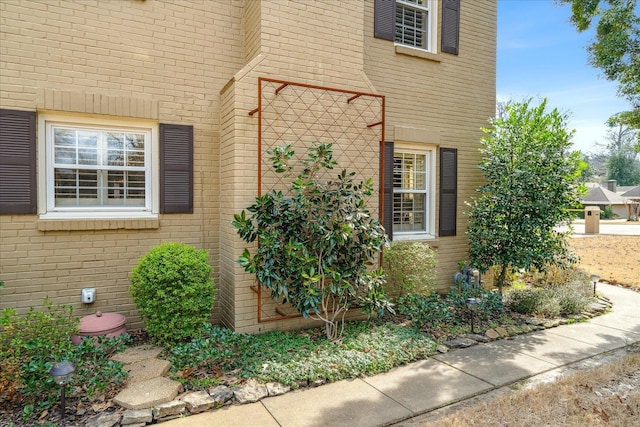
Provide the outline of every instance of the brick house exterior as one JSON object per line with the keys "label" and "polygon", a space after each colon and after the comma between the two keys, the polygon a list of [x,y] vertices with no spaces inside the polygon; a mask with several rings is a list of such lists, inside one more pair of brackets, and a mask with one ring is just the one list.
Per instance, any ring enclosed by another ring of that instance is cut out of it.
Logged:
{"label": "brick house exterior", "polygon": [[[481,128],[495,112],[497,2],[493,0],[427,0],[418,3],[387,0],[193,0],[50,1],[0,0],[0,281],[0,308],[13,307],[23,313],[47,296],[55,303],[72,304],[77,315],[113,311],[127,315],[129,328],[140,327],[140,316],[128,293],[130,272],[140,257],[162,241],[178,241],[208,250],[218,292],[212,319],[243,332],[300,327],[302,318],[259,323],[254,279],[235,262],[245,246],[230,224],[234,214],[253,203],[259,184],[257,164],[262,158],[256,140],[279,144],[316,109],[312,124],[330,132],[346,117],[342,137],[330,137],[340,157],[351,149],[370,169],[359,171],[379,181],[386,169],[385,204],[372,203],[372,212],[383,206],[387,226],[393,230],[393,239],[423,239],[437,249],[439,289],[450,287],[457,262],[467,258],[465,205],[481,181],[478,165]],[[81,305],[80,290],[95,286],[98,295],[94,304]],[[357,119],[371,117],[383,123],[361,131]],[[281,96],[273,95],[272,80],[296,83],[282,89]],[[306,111],[310,113],[287,119],[284,111]],[[365,97],[370,104],[360,114],[355,112]],[[349,136],[352,128],[358,127],[352,142]],[[341,166],[359,168],[358,161]],[[375,163],[385,155],[386,165]]]}

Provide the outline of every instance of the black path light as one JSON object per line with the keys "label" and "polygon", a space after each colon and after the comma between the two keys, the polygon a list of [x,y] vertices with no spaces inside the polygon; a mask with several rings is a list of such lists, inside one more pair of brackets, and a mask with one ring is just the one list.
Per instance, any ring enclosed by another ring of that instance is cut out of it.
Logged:
{"label": "black path light", "polygon": [[53,378],[56,383],[61,386],[61,397],[60,412],[61,420],[63,420],[65,416],[65,393],[66,385],[70,382],[72,377],[75,370],[75,365],[68,361],[62,361],[55,364],[51,369],[49,373]]}
{"label": "black path light", "polygon": [[475,298],[467,298],[466,300],[466,304],[470,314],[470,319],[471,333],[475,333],[474,328],[474,319],[475,313],[477,309],[478,304],[478,300]]}
{"label": "black path light", "polygon": [[593,295],[596,296],[596,285],[600,279],[600,276],[596,274],[592,274],[590,278],[590,279],[593,284]]}

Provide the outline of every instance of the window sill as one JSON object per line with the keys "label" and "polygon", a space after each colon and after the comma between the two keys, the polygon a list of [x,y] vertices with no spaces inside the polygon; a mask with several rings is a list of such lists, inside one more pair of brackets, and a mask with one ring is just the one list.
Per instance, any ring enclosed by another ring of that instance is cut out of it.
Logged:
{"label": "window sill", "polygon": [[393,241],[400,241],[409,240],[422,241],[428,244],[433,247],[437,247],[439,242],[439,238],[431,234],[423,233],[393,233]]}
{"label": "window sill", "polygon": [[417,57],[431,61],[437,63],[441,62],[439,55],[419,49],[400,45],[395,45],[395,50],[396,54],[400,54]]}
{"label": "window sill", "polygon": [[65,231],[88,230],[109,230],[128,229],[132,230],[141,229],[158,229],[160,225],[158,216],[156,216],[145,218],[108,218],[84,219],[80,218],[52,219],[38,219],[37,226],[39,231]]}

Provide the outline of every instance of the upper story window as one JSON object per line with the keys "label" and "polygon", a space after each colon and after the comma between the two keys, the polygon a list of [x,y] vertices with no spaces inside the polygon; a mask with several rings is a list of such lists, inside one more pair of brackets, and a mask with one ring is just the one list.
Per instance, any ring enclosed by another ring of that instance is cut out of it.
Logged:
{"label": "upper story window", "polygon": [[[374,0],[374,37],[395,42],[396,52],[433,59],[432,54],[438,54],[438,40],[440,40],[440,51],[456,55],[459,53],[460,11],[460,0]],[[440,36],[438,38],[438,25],[439,13],[441,17]]]}
{"label": "upper story window", "polygon": [[396,0],[395,27],[395,42],[404,45],[431,51],[431,29],[432,25],[431,21],[432,13],[430,0]]}
{"label": "upper story window", "polygon": [[150,123],[135,123],[77,118],[67,122],[64,117],[43,118],[45,147],[44,166],[41,162],[44,179],[41,186],[46,212],[40,214],[52,217],[96,217],[136,217],[157,214],[158,210],[154,205],[154,175],[158,171],[153,167],[154,147],[157,151],[157,125]]}

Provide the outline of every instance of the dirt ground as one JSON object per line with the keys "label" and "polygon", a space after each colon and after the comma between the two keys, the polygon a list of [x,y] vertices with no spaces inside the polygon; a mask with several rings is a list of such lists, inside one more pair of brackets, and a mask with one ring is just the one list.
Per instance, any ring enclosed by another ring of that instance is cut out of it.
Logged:
{"label": "dirt ground", "polygon": [[590,274],[597,274],[601,277],[601,281],[640,288],[640,236],[623,236],[597,235],[586,237],[575,237],[569,240],[570,245],[580,258],[580,266]]}

